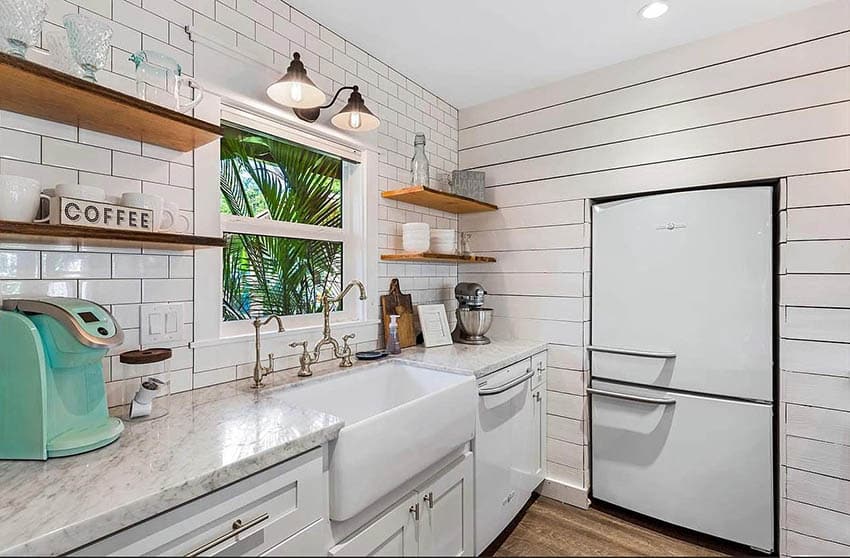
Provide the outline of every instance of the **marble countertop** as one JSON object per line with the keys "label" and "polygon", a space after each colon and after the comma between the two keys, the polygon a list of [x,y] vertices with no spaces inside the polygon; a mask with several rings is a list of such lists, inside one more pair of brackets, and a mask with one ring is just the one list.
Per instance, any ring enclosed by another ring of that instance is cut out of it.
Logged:
{"label": "marble countertop", "polygon": [[293,407],[277,400],[282,390],[248,390],[242,381],[171,396],[169,416],[146,422],[125,422],[125,431],[116,442],[99,450],[71,457],[51,459],[44,462],[22,461],[0,461],[0,485],[2,489],[0,508],[0,553],[15,555],[39,555],[64,553],[226,485],[320,445],[336,437],[343,424],[341,419],[325,413]]}
{"label": "marble countertop", "polygon": [[[149,422],[125,422],[125,431],[115,443],[90,453],[44,461],[0,461],[0,484],[3,496],[0,506],[0,554],[62,554],[241,479],[336,438],[344,421],[328,413],[294,407],[280,400],[286,389],[306,382],[331,380],[334,376],[388,361],[371,362],[357,362],[354,368],[340,370],[333,361],[314,366],[314,377],[305,380],[289,370],[272,375],[274,386],[258,392],[247,388],[247,380],[172,395],[169,416]],[[417,347],[406,349],[395,360],[426,368],[481,377],[545,349],[544,343],[515,340],[495,340],[483,346],[458,345],[431,348]]]}
{"label": "marble countertop", "polygon": [[435,369],[458,373],[474,375],[479,378],[546,349],[547,345],[538,341],[493,339],[489,345],[465,345],[457,343],[441,347],[426,348],[419,346],[404,350],[398,358],[412,364],[416,364]]}

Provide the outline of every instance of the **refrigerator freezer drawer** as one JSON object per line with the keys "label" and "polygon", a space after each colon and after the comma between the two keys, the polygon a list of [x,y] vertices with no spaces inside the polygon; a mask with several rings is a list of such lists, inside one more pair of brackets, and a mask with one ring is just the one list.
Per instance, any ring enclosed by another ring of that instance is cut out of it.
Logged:
{"label": "refrigerator freezer drawer", "polygon": [[[592,485],[593,497],[667,522],[765,550],[772,550],[774,537],[773,488],[772,407],[768,405],[628,386],[593,379],[591,401],[592,423]],[[627,398],[598,393],[626,394]]]}

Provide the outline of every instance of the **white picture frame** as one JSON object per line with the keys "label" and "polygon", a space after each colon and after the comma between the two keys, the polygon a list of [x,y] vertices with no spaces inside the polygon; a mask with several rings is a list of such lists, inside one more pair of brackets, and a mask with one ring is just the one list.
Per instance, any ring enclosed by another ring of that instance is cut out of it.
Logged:
{"label": "white picture frame", "polygon": [[425,346],[428,348],[453,344],[452,335],[447,318],[445,307],[441,304],[417,305],[418,315]]}

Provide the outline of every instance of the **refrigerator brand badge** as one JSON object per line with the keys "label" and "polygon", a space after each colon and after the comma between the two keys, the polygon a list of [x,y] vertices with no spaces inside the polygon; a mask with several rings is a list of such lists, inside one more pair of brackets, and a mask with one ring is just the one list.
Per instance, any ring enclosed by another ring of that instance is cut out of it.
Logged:
{"label": "refrigerator brand badge", "polygon": [[657,226],[655,230],[668,230],[673,231],[673,230],[686,228],[687,226],[686,224],[682,224],[670,222],[669,223]]}

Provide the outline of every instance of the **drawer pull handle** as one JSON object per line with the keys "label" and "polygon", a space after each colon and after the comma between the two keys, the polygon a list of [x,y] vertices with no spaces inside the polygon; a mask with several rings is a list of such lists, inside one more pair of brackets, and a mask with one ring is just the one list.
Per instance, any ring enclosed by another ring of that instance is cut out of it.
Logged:
{"label": "drawer pull handle", "polygon": [[591,352],[600,352],[624,355],[650,358],[669,359],[676,358],[676,354],[671,352],[657,352],[623,348],[614,347],[596,346],[592,345],[587,347],[587,350]]}
{"label": "drawer pull handle", "polygon": [[588,393],[602,396],[622,399],[637,402],[661,405],[672,405],[676,403],[676,400],[671,398],[660,398],[644,397],[631,394],[616,392],[594,388],[587,388]]}
{"label": "drawer pull handle", "polygon": [[479,395],[485,396],[488,395],[494,395],[502,393],[513,387],[522,383],[535,374],[529,367],[524,375],[501,386],[493,388],[479,388]]}
{"label": "drawer pull handle", "polygon": [[413,514],[415,522],[420,520],[420,507],[419,502],[415,504],[411,505],[409,509],[409,513]]}
{"label": "drawer pull handle", "polygon": [[269,513],[264,513],[244,524],[239,518],[233,522],[231,531],[216,538],[194,549],[185,556],[189,557],[196,557],[229,540],[235,537],[249,529],[269,519]]}
{"label": "drawer pull handle", "polygon": [[433,509],[434,505],[434,503],[433,492],[429,492],[423,496],[423,500],[428,503],[429,509]]}
{"label": "drawer pull handle", "polygon": [[539,372],[543,372],[545,369],[544,364],[541,360],[537,365],[537,371]]}

